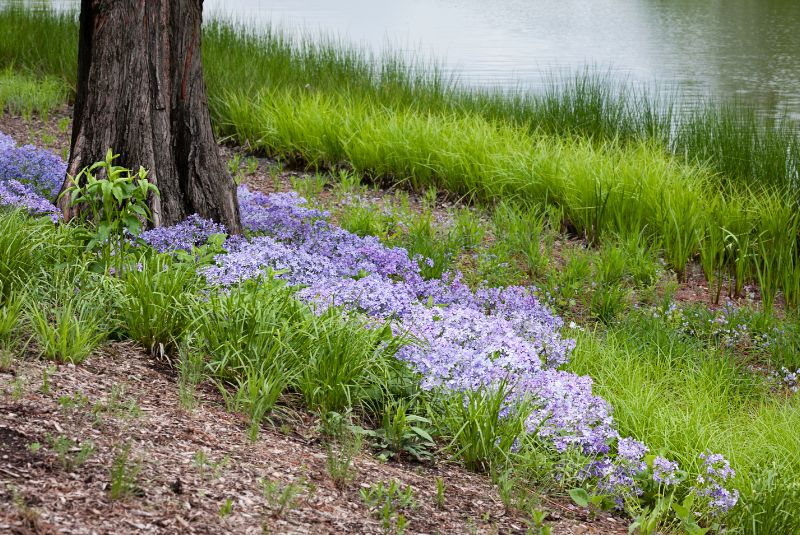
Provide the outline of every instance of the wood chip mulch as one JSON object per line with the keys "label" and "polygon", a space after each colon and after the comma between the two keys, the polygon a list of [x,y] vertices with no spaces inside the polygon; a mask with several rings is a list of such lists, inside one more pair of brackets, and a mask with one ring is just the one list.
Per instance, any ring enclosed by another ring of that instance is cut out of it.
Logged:
{"label": "wood chip mulch", "polygon": [[[191,409],[182,408],[175,376],[160,363],[130,344],[116,343],[104,347],[81,365],[61,365],[30,358],[15,358],[10,367],[0,371],[0,533],[29,534],[170,533],[386,533],[379,516],[364,503],[358,490],[380,482],[394,481],[412,488],[415,506],[401,511],[408,521],[405,533],[526,533],[528,524],[520,513],[506,511],[489,479],[452,464],[383,463],[365,452],[354,461],[355,479],[341,490],[335,486],[327,470],[325,446],[310,414],[295,414],[293,423],[273,430],[267,423],[254,443],[247,436],[247,423],[243,415],[227,412],[216,389],[202,385],[196,392],[197,403]],[[550,511],[547,522],[559,534],[626,533],[623,520],[606,516],[589,520],[581,510],[567,502],[545,498],[542,505]],[[111,499],[112,469],[127,449],[126,473],[136,472],[122,498]],[[264,497],[263,480],[280,490],[293,483],[299,496],[282,511],[277,499]],[[442,478],[446,489],[444,508],[436,507],[436,478]],[[82,459],[81,447],[91,452]]]}

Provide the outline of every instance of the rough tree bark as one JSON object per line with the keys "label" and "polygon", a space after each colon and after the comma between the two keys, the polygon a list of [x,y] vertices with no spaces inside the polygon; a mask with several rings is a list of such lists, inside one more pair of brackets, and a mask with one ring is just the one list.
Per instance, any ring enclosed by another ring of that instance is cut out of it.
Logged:
{"label": "rough tree bark", "polygon": [[[241,232],[235,184],[220,156],[212,131],[202,70],[200,42],[201,38],[202,0],[81,0],[77,95],[74,110],[70,157],[63,190],[83,167],[102,159],[109,148],[120,154],[117,164],[135,168],[140,165],[149,170],[148,178],[159,188],[161,195],[150,200],[154,226],[174,224],[195,213],[225,224],[232,233]],[[59,203],[67,219],[75,214],[65,195]]]}

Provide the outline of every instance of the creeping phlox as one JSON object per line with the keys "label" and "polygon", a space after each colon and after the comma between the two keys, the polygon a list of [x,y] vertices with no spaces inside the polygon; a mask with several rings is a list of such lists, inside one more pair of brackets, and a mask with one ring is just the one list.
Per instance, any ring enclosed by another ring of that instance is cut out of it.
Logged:
{"label": "creeping phlox", "polygon": [[[538,299],[532,288],[518,286],[469,288],[458,272],[445,272],[440,279],[424,279],[420,266],[432,264],[430,259],[410,256],[405,249],[386,246],[373,236],[360,237],[332,224],[328,213],[311,207],[296,192],[262,194],[240,186],[238,193],[242,222],[251,237],[231,237],[225,242],[224,251],[202,273],[210,283],[226,286],[272,273],[298,288],[296,295],[320,312],[332,306],[356,311],[391,324],[396,333],[410,334],[412,341],[398,355],[420,374],[423,388],[459,392],[505,384],[514,385],[507,402],[524,399],[535,407],[526,420],[527,431],[559,452],[576,449],[593,459],[582,474],[616,497],[640,494],[636,478],[649,469],[644,460],[648,447],[634,439],[621,437],[615,427],[609,403],[592,392],[592,379],[558,369],[567,362],[576,342],[561,335],[563,321]],[[65,172],[65,164],[56,156],[31,146],[17,147],[12,140],[0,132],[0,204],[22,208],[34,214],[58,215],[58,211],[45,197],[52,198]],[[145,231],[139,238],[161,252],[189,250],[204,243],[210,236],[226,232],[224,227],[195,215],[176,226]],[[708,508],[715,513],[725,512],[736,503],[739,494],[726,488],[734,473],[721,455],[707,453],[701,456],[705,464],[691,491],[706,500]],[[678,463],[658,456],[651,469],[654,483],[670,487],[677,482]]]}
{"label": "creeping phlox", "polygon": [[21,209],[32,215],[49,215],[55,223],[60,216],[60,212],[49,199],[54,199],[62,183],[66,173],[66,165],[60,158],[49,151],[37,148],[31,145],[17,146],[14,140],[0,131],[0,207],[4,206]]}

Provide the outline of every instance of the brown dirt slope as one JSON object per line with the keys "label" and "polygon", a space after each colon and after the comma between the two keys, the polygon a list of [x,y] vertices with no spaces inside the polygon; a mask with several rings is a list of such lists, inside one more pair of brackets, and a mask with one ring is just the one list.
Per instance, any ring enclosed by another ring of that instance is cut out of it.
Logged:
{"label": "brown dirt slope", "polygon": [[[202,387],[196,394],[198,403],[189,410],[182,408],[175,378],[164,366],[129,344],[111,344],[80,365],[61,365],[34,359],[15,359],[0,377],[0,533],[385,533],[379,514],[365,505],[358,491],[380,482],[394,481],[412,488],[415,505],[401,510],[408,522],[405,533],[525,533],[528,528],[522,515],[506,512],[489,480],[450,464],[425,465],[393,462],[382,463],[366,453],[354,460],[355,479],[341,490],[334,485],[326,466],[326,449],[313,419],[306,414],[293,414],[293,424],[274,429],[265,426],[255,443],[247,438],[247,423],[241,415],[226,412],[216,389]],[[548,500],[543,504],[550,509],[548,521],[555,533],[626,533],[621,521],[604,517],[589,523],[573,505]],[[127,449],[126,473],[134,475],[121,498],[112,499],[112,470]],[[442,478],[446,489],[444,508],[436,507],[436,478]],[[278,495],[291,484],[298,495],[283,509]],[[264,496],[263,481],[273,488],[272,497]],[[91,446],[92,451],[82,459],[81,447]],[[395,532],[396,514],[388,531]]]}

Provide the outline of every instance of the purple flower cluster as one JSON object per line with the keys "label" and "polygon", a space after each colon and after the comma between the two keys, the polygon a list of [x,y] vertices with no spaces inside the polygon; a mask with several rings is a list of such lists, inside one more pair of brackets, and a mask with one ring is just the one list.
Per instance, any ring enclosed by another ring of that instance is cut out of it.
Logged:
{"label": "purple flower cluster", "polygon": [[0,207],[8,207],[20,209],[27,211],[30,215],[49,215],[53,222],[57,222],[60,217],[60,212],[51,202],[37,194],[31,186],[12,179],[0,179]]}
{"label": "purple flower cluster", "polygon": [[66,163],[58,156],[47,150],[38,148],[32,145],[17,146],[10,137],[0,133],[0,180],[16,180],[33,188],[36,194],[52,200],[61,188],[66,172]]}
{"label": "purple flower cluster", "polygon": [[[263,275],[269,269],[300,289],[296,295],[321,312],[331,306],[354,310],[380,320],[390,321],[396,333],[409,334],[414,342],[404,347],[398,355],[420,373],[423,388],[450,391],[462,391],[495,386],[504,380],[513,385],[513,396],[534,400],[536,407],[527,422],[528,431],[549,441],[558,452],[576,448],[594,458],[584,476],[596,478],[600,487],[618,497],[641,492],[634,478],[646,470],[646,446],[633,439],[618,436],[608,402],[592,393],[592,379],[556,369],[567,362],[575,343],[559,334],[564,323],[528,288],[516,287],[470,289],[463,281],[460,273],[445,273],[440,279],[426,280],[420,275],[420,258],[411,258],[405,249],[388,247],[372,236],[360,237],[330,224],[329,213],[309,207],[307,201],[293,192],[267,195],[239,189],[243,225],[259,235],[228,248],[229,252],[218,257],[214,266],[205,269],[205,276],[213,283],[228,285]],[[678,464],[659,457],[653,473],[657,483],[676,484]],[[616,456],[611,450],[616,443]]]}
{"label": "purple flower cluster", "polygon": [[728,511],[737,503],[739,496],[738,490],[731,491],[726,487],[726,483],[735,476],[735,472],[731,468],[729,463],[722,455],[706,452],[699,456],[703,461],[702,470],[695,483],[694,490],[698,496],[705,498],[711,513],[722,514]]}
{"label": "purple flower cluster", "polygon": [[661,485],[672,486],[678,483],[679,481],[678,473],[679,467],[677,462],[671,461],[660,456],[657,456],[653,461],[653,480]]}
{"label": "purple flower cluster", "polygon": [[242,186],[239,195],[243,224],[251,231],[264,234],[232,248],[203,273],[211,282],[226,285],[261,276],[269,268],[300,289],[297,295],[321,311],[332,305],[354,310],[378,319],[391,320],[396,333],[408,333],[417,342],[406,346],[399,355],[421,374],[424,388],[462,391],[492,385],[504,379],[515,384],[515,395],[534,398],[538,408],[529,418],[528,429],[550,439],[560,451],[577,446],[588,454],[606,454],[617,437],[609,407],[603,399],[592,394],[592,379],[555,369],[567,361],[575,343],[559,334],[563,323],[527,288],[519,287],[470,289],[457,273],[446,273],[441,279],[425,280],[420,273],[420,259],[411,257],[405,249],[387,247],[373,236],[359,237],[329,223],[329,213],[308,207],[307,201],[293,192],[267,195],[251,192]]}
{"label": "purple flower cluster", "polygon": [[22,209],[33,215],[48,215],[56,222],[61,214],[48,198],[53,198],[60,187],[66,172],[66,164],[59,158],[48,151],[28,145],[18,148],[12,138],[0,132],[0,206]]}
{"label": "purple flower cluster", "polygon": [[169,227],[160,227],[141,233],[139,237],[159,252],[167,252],[181,249],[189,251],[194,247],[201,245],[207,241],[212,234],[223,234],[227,232],[224,226],[218,223],[201,218],[198,214],[194,214],[179,224]]}
{"label": "purple flower cluster", "polygon": [[778,373],[778,371],[773,371],[771,375],[776,382],[793,393],[796,393],[800,391],[800,368],[793,371],[783,366]]}
{"label": "purple flower cluster", "polygon": [[597,483],[599,490],[612,496],[619,507],[623,506],[625,497],[635,495],[640,496],[643,492],[635,478],[648,468],[644,458],[649,449],[642,443],[632,438],[620,438],[617,443],[617,455],[613,458],[609,456],[597,458],[588,465],[579,476],[584,479],[594,479]]}

